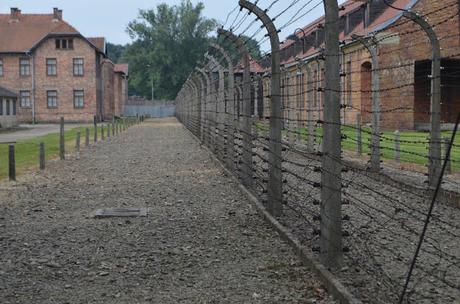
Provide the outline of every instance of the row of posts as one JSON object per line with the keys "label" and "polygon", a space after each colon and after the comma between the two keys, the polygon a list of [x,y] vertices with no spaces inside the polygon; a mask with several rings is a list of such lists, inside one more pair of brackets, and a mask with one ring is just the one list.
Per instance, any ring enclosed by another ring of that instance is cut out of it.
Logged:
{"label": "row of posts", "polygon": [[[112,122],[107,124],[107,130],[104,125],[100,125],[100,133],[99,128],[96,118],[94,119],[93,134],[93,139],[94,143],[98,143],[98,132],[101,136],[101,140],[103,141],[107,138],[108,139],[117,135],[123,132],[134,125],[142,122],[146,119],[143,115],[138,117],[119,120],[112,119]],[[15,145],[10,143],[8,151],[8,175],[10,181],[16,181],[16,168]],[[61,116],[60,121],[59,148],[59,156],[60,160],[65,160],[65,131],[64,124],[65,126],[64,118]],[[39,170],[45,170],[46,159],[45,148],[45,143],[41,142],[39,144]],[[77,130],[75,142],[75,152],[79,155],[81,148],[81,132]],[[90,147],[91,136],[90,135],[90,128],[85,128],[85,146],[86,148]]]}
{"label": "row of posts", "polygon": [[[243,162],[242,183],[247,186],[251,184],[252,176],[252,153],[250,75],[248,51],[242,40],[230,31],[219,29],[218,34],[231,42],[238,50],[244,66],[242,93],[242,115],[241,124],[236,118],[235,109],[241,108],[234,98],[237,87],[234,82],[233,67],[228,52],[220,46],[212,45],[224,58],[227,63],[228,73],[227,91],[222,71],[225,69],[211,56],[207,56],[209,64],[200,67],[191,75],[178,95],[177,114],[179,120],[194,133],[199,135],[203,143],[216,153],[218,140],[225,140],[227,166],[235,172],[235,130],[239,129],[243,136],[242,155]],[[337,0],[324,0],[325,14],[325,48],[322,54],[325,67],[325,73],[323,112],[323,137],[321,153],[321,237],[320,244],[321,260],[328,268],[340,268],[343,259],[342,236],[342,190],[341,175],[342,169],[341,150],[340,87],[339,35],[339,8]],[[267,30],[271,45],[270,101],[268,163],[268,196],[267,209],[274,216],[280,216],[283,210],[282,179],[282,109],[280,100],[281,92],[280,44],[277,30],[268,14],[256,5],[246,0],[239,0],[240,7],[254,14]],[[430,25],[416,13],[406,12],[404,16],[420,25],[427,34],[432,44],[432,67],[431,118],[429,168],[429,184],[432,188],[439,176],[441,157],[440,112],[440,62],[439,43]],[[372,76],[372,124],[370,170],[379,173],[380,167],[380,89],[378,57],[378,46],[374,37],[352,37],[364,46],[371,54],[373,67]],[[312,110],[308,108],[308,146],[312,149],[314,142],[314,130]],[[216,68],[219,73],[219,89],[216,93],[213,72]],[[358,142],[363,143],[359,127]],[[359,153],[362,153],[362,146],[358,144]],[[227,117],[218,117],[223,111]],[[221,110],[225,99],[225,111]],[[228,97],[221,97],[226,92]],[[399,147],[395,147],[395,151],[399,151]],[[222,124],[223,128],[215,127]]]}

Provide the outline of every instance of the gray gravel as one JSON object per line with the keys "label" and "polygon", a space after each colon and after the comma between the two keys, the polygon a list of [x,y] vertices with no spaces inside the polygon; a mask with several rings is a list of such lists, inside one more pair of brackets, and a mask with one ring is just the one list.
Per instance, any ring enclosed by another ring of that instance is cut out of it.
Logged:
{"label": "gray gravel", "polygon": [[[100,143],[83,153],[80,157],[51,163],[44,174],[32,174],[25,176],[16,184],[3,183],[0,188],[0,299],[1,304],[14,303],[92,303],[333,303],[310,270],[300,265],[292,251],[258,215],[235,185],[176,121],[171,119],[150,121],[104,143]],[[90,216],[93,211],[105,207],[148,207],[150,212],[147,218],[94,219]]]}

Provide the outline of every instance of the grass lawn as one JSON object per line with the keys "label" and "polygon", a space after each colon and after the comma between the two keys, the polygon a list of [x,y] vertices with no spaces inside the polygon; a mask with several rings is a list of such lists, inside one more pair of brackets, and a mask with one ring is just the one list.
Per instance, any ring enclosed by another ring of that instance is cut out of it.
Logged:
{"label": "grass lawn", "polygon": [[[423,165],[427,164],[428,146],[428,142],[427,138],[429,134],[428,132],[405,131],[400,133],[400,146],[401,152],[400,154],[401,162]],[[383,132],[381,142],[381,153],[383,159],[394,159],[395,141],[394,143],[395,136],[394,132]],[[342,126],[342,134],[346,136],[342,141],[342,149],[349,151],[357,151],[357,132],[356,128],[349,126]],[[452,162],[452,169],[456,172],[460,172],[460,134],[457,134],[454,147],[453,147],[451,156]],[[363,154],[370,153],[369,145],[371,137],[370,128],[363,128],[362,133],[362,144]],[[320,141],[322,137],[322,128],[316,128],[316,142]],[[305,141],[307,137],[307,130],[302,128],[299,131]],[[451,138],[453,132],[443,132],[441,136]],[[266,127],[258,123],[257,128],[261,130],[266,130]],[[444,159],[444,144],[442,144],[442,154]],[[284,130],[283,135],[287,134]]]}
{"label": "grass lawn", "polygon": [[[46,160],[48,160],[59,157],[59,133],[55,133],[26,140],[18,141],[15,145],[16,170],[17,176],[29,170],[38,170],[39,156],[39,146],[40,142],[43,142],[45,146],[45,150]],[[81,131],[81,136],[80,143],[82,149],[85,145],[85,131],[86,127],[78,127],[66,126],[65,137],[65,148],[66,154],[75,152],[76,138],[77,132]],[[0,144],[0,180],[8,176],[8,144]],[[94,127],[89,127],[90,131],[90,143],[94,143]],[[101,141],[101,129],[99,124],[98,129],[98,140]],[[104,124],[104,133],[107,138],[107,126]]]}

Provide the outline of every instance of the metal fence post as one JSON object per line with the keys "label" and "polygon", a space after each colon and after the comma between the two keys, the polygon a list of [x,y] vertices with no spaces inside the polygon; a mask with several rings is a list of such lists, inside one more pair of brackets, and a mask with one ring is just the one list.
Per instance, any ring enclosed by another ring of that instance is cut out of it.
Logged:
{"label": "metal fence post", "polygon": [[63,160],[65,159],[65,142],[64,125],[64,117],[61,117],[60,120],[60,138],[59,151],[60,159]]}
{"label": "metal fence post", "polygon": [[251,81],[250,70],[249,53],[243,41],[230,32],[220,29],[219,28],[218,34],[228,38],[238,49],[243,61],[244,70],[243,75],[243,116],[242,120],[243,146],[243,158],[242,156],[243,166],[242,170],[243,174],[243,184],[247,186],[251,186],[253,182],[253,161],[252,132],[251,109]]}
{"label": "metal fence post", "polygon": [[431,93],[430,138],[429,161],[429,173],[428,184],[431,189],[435,188],[440,177],[441,167],[441,102],[441,51],[439,41],[433,28],[423,17],[412,11],[405,11],[403,16],[417,23],[426,33],[430,41],[432,48],[432,60],[431,83]]}
{"label": "metal fence post", "polygon": [[367,39],[356,35],[352,35],[352,38],[360,42],[369,52],[371,56],[372,62],[372,131],[371,146],[370,169],[373,172],[380,172],[380,83],[379,66],[377,50],[377,43],[374,37],[370,37],[370,41]]}
{"label": "metal fence post", "polygon": [[323,143],[321,183],[322,187],[321,196],[321,237],[320,241],[321,257],[322,263],[329,268],[336,269],[340,268],[343,260],[342,237],[342,230],[341,171],[342,167],[341,158],[341,131],[340,108],[340,65],[338,53],[340,53],[339,42],[339,9],[337,0],[324,0],[326,29],[325,34],[325,91],[324,108]]}
{"label": "metal fence post", "polygon": [[15,152],[15,146],[14,144],[10,144],[9,147],[9,180],[12,181],[16,181],[16,171]]}
{"label": "metal fence post", "polygon": [[266,12],[255,5],[245,0],[240,0],[239,3],[241,7],[245,8],[256,15],[260,19],[267,31],[270,38],[271,46],[271,71],[272,75],[271,79],[270,128],[269,159],[269,172],[268,195],[268,210],[272,215],[277,216],[281,215],[282,211],[282,160],[281,127],[282,121],[280,97],[280,43],[277,29],[274,25],[272,20],[266,13]]}

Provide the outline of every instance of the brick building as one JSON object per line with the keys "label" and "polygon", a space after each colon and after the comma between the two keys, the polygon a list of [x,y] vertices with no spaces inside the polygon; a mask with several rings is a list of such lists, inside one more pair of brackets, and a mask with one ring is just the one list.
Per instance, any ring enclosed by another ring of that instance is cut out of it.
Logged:
{"label": "brick building", "polygon": [[66,121],[83,122],[91,122],[95,116],[100,120],[107,120],[122,114],[123,105],[127,99],[127,85],[128,69],[126,65],[115,65],[106,58],[105,38],[88,38],[83,36],[73,27],[63,20],[62,10],[55,8],[52,14],[22,14],[18,8],[12,8],[10,14],[0,14],[0,85],[18,94],[18,102],[17,117],[20,122],[57,122],[62,115]]}
{"label": "brick building", "polygon": [[[340,12],[341,66],[342,71],[341,83],[342,123],[354,125],[360,112],[362,124],[370,123],[372,98],[371,87],[372,80],[371,73],[373,69],[370,54],[352,35],[368,37],[373,36],[377,42],[380,83],[381,125],[383,129],[426,129],[429,123],[430,101],[431,46],[426,34],[418,25],[404,17],[402,11],[387,6],[383,0],[349,0],[342,4]],[[285,120],[294,123],[307,120],[307,112],[312,112],[313,119],[320,119],[322,115],[324,76],[324,61],[321,56],[325,35],[323,16],[312,23],[298,30],[281,44],[282,74],[282,91]],[[448,128],[454,121],[455,115],[460,109],[460,85],[460,37],[459,12],[460,0],[388,0],[387,2],[398,8],[408,9],[421,15],[433,26],[440,43],[442,52],[442,123]],[[269,57],[261,62],[266,71],[263,80],[264,96],[269,96],[270,92]],[[269,114],[269,98],[265,97],[263,104],[265,117]]]}
{"label": "brick building", "polygon": [[0,128],[11,128],[17,124],[17,94],[0,86]]}

